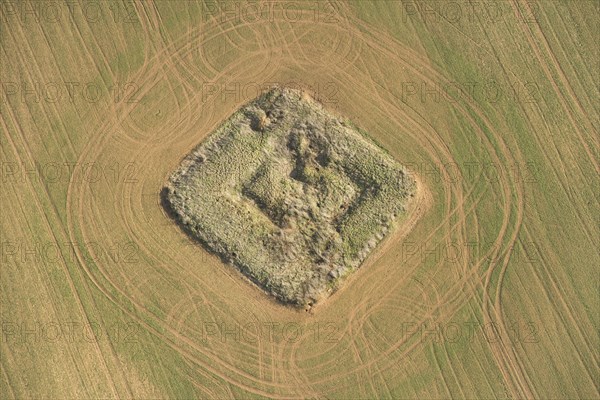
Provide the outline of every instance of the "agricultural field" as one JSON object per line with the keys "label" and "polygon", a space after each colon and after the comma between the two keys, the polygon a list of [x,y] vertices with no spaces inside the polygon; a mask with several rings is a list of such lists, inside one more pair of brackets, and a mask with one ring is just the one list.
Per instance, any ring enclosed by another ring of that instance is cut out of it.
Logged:
{"label": "agricultural field", "polygon": [[[172,399],[443,399],[600,398],[600,108],[599,2],[586,0],[410,1],[58,1],[0,1],[0,399],[94,399],[99,398]],[[263,103],[282,96],[293,100],[289,109]],[[313,271],[317,278],[314,292],[301,285]]]}

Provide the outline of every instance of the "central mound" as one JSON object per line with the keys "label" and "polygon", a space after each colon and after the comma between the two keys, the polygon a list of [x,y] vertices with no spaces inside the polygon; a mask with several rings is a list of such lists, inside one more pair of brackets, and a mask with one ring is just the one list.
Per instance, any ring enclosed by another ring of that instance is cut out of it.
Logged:
{"label": "central mound", "polygon": [[165,189],[165,200],[178,221],[188,233],[225,261],[232,264],[266,291],[284,302],[302,306],[311,305],[337,288],[346,276],[359,267],[368,254],[390,229],[394,220],[406,211],[406,205],[416,189],[415,181],[402,166],[354,128],[351,123],[333,115],[306,94],[298,90],[274,88],[238,110],[187,156],[170,178]]}

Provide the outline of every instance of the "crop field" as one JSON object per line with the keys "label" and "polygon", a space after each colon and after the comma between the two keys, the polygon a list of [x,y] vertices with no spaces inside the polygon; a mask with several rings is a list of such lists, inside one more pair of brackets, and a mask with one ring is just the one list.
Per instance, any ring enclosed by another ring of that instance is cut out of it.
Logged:
{"label": "crop field", "polygon": [[[99,398],[172,399],[436,399],[511,398],[600,399],[600,94],[600,2],[586,0],[410,1],[54,1],[0,1],[0,399],[95,399]],[[248,113],[248,125],[234,132],[235,148],[193,179],[188,194],[205,214],[191,214],[203,232],[198,240],[185,231],[166,203],[173,200],[174,174],[203,149],[243,108],[275,87],[301,94],[343,120],[324,118],[318,134],[304,125],[281,133],[281,140],[265,139],[276,119],[272,114]],[[283,303],[254,283],[275,282],[263,272],[278,273],[284,288],[301,261],[317,266],[330,261],[336,268],[356,264],[352,269],[323,269],[323,275],[345,278],[310,308]],[[281,263],[257,242],[280,231]],[[202,183],[235,187],[224,198],[206,195]],[[222,252],[201,242],[210,229],[226,245]],[[368,191],[381,181],[361,180],[363,170],[385,182],[382,198]],[[306,259],[293,258],[294,248],[310,252]],[[247,220],[237,212],[247,206]]]}

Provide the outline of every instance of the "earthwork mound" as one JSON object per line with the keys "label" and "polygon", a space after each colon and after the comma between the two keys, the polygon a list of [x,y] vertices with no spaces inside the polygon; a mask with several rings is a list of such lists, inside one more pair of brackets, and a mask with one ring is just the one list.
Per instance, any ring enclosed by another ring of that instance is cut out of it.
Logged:
{"label": "earthwork mound", "polygon": [[370,252],[391,230],[396,220],[406,213],[407,205],[416,190],[415,180],[408,171],[357,129],[352,123],[325,110],[323,106],[301,91],[284,88],[273,88],[234,113],[187,156],[169,179],[163,192],[164,200],[171,213],[187,232],[212,252],[237,268],[260,287],[283,302],[301,306],[309,306],[332,293],[348,275],[358,268]]}

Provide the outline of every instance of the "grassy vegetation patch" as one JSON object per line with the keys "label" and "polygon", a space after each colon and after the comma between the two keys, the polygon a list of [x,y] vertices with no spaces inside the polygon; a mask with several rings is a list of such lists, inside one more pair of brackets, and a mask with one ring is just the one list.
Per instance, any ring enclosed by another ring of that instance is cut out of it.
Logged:
{"label": "grassy vegetation patch", "polygon": [[406,211],[406,207],[416,188],[415,180],[407,170],[344,119],[334,116],[304,92],[286,88],[273,88],[234,113],[202,143],[189,154],[170,178],[163,192],[165,204],[187,232],[226,262],[235,266],[259,286],[283,302],[303,306],[310,306],[336,289],[349,274],[360,266],[369,253],[390,230],[395,220]]}

